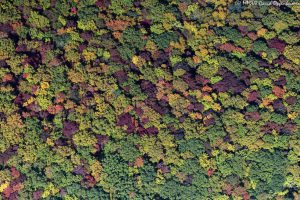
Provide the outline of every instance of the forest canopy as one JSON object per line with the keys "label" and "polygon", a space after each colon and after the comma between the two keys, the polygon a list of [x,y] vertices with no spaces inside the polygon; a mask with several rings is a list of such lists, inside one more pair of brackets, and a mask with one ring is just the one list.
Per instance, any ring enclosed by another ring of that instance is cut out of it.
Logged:
{"label": "forest canopy", "polygon": [[300,199],[300,49],[300,1],[276,3],[253,1],[213,0],[0,0],[0,199],[7,200],[79,200],[83,199],[94,200],[253,200],[296,200]]}

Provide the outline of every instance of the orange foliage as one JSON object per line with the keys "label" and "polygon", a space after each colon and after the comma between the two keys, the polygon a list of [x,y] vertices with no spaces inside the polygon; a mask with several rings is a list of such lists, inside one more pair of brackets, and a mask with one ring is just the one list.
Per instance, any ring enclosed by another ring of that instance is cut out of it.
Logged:
{"label": "orange foliage", "polygon": [[209,169],[207,173],[209,177],[213,175],[214,171],[213,169]]}
{"label": "orange foliage", "polygon": [[272,92],[273,90],[273,92],[278,98],[282,98],[285,92],[284,93],[284,89],[282,89],[282,88],[278,86],[274,86]]}
{"label": "orange foliage", "polygon": [[63,110],[63,106],[59,105],[52,105],[48,107],[47,111],[51,114],[56,114],[62,111]]}
{"label": "orange foliage", "polygon": [[18,30],[16,29],[22,26],[22,23],[20,22],[13,22],[11,25],[11,26],[14,31]]}
{"label": "orange foliage", "polygon": [[129,24],[129,22],[128,21],[118,20],[111,20],[107,22],[106,21],[106,26],[110,29],[114,31],[116,31],[125,30]]}
{"label": "orange foliage", "polygon": [[121,32],[116,31],[118,32],[113,32],[113,36],[117,39],[120,40],[121,36],[122,36]]}
{"label": "orange foliage", "polygon": [[55,103],[60,103],[64,102],[65,96],[65,94],[61,93],[60,93],[56,95],[55,99]]}
{"label": "orange foliage", "polygon": [[208,86],[204,86],[202,89],[203,92],[211,92],[212,90],[212,88]]}
{"label": "orange foliage", "polygon": [[198,56],[193,56],[193,59],[194,63],[198,64],[198,62],[199,64],[201,60],[200,59]]}
{"label": "orange foliage", "polygon": [[14,77],[10,74],[6,74],[5,76],[4,74],[3,81],[4,82],[8,82],[12,80],[13,78]]}
{"label": "orange foliage", "polygon": [[241,47],[236,47],[236,46],[230,43],[224,43],[226,44],[221,44],[218,48],[223,51],[230,52],[244,52],[244,49],[240,48]]}
{"label": "orange foliage", "polygon": [[22,183],[18,183],[15,185],[11,185],[4,190],[3,193],[3,194],[5,198],[9,198],[11,194],[20,190],[24,187]]}
{"label": "orange foliage", "polygon": [[21,177],[20,176],[20,172],[14,167],[12,167],[11,170],[11,175],[15,178]]}
{"label": "orange foliage", "polygon": [[134,165],[138,167],[143,167],[144,165],[144,163],[143,158],[139,157],[137,158],[136,159]]}
{"label": "orange foliage", "polygon": [[179,10],[183,13],[187,10],[188,6],[188,4],[186,3],[179,3],[178,6]]}

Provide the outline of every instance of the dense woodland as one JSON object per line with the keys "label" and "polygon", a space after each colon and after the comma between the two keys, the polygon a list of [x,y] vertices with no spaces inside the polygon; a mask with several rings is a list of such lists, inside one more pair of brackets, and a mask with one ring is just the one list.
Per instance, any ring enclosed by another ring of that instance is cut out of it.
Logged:
{"label": "dense woodland", "polygon": [[245,5],[242,1],[224,0],[0,0],[0,199],[9,200],[189,200],[300,200],[300,94],[300,0],[298,5]]}

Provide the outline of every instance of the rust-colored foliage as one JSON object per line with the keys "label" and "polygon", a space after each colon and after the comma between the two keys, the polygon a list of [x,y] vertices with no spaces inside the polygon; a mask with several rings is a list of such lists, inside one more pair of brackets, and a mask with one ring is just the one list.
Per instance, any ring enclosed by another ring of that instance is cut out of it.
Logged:
{"label": "rust-colored foliage", "polygon": [[299,10],[295,2],[255,4],[255,2],[236,1],[174,0],[81,0],[65,1],[59,0],[31,1],[8,0],[0,2],[0,199],[165,199],[223,199],[289,199],[299,199],[299,119],[300,51]]}

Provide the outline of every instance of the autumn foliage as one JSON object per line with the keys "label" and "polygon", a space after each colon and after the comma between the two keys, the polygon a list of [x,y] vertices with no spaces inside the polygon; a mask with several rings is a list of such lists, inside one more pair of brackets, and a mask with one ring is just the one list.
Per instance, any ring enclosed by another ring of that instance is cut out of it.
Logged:
{"label": "autumn foliage", "polygon": [[0,200],[38,200],[42,199],[83,200],[145,200],[293,200],[299,199],[300,191],[300,116],[300,75],[300,8],[294,1],[280,5],[274,1],[266,5],[255,5],[254,1],[210,0],[43,0],[36,1],[19,0],[1,0],[0,5]]}

